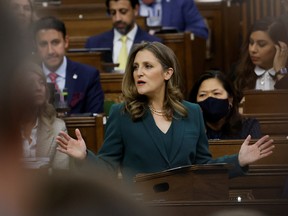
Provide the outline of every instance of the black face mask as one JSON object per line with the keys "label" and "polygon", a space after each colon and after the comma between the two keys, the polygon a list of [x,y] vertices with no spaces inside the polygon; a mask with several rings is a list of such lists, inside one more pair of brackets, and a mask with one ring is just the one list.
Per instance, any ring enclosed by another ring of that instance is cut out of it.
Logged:
{"label": "black face mask", "polygon": [[224,117],[227,116],[230,110],[229,101],[228,99],[219,99],[211,97],[208,97],[208,98],[201,102],[198,102],[203,112],[203,116],[206,121],[211,123],[215,123],[217,122]]}

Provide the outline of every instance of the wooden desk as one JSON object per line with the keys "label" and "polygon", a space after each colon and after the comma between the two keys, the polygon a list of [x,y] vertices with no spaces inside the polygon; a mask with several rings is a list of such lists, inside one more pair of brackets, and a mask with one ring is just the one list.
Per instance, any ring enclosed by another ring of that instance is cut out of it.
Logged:
{"label": "wooden desk", "polygon": [[[274,141],[275,149],[273,150],[273,154],[255,163],[257,165],[271,165],[284,164],[288,165],[288,159],[287,155],[288,149],[288,140],[283,138],[278,139],[275,137]],[[233,154],[237,154],[239,151],[242,144],[244,140],[209,140],[209,149],[214,159],[221,156]],[[255,140],[251,142],[255,142]]]}
{"label": "wooden desk", "polygon": [[267,134],[271,136],[286,137],[288,136],[288,114],[268,113],[256,113],[252,114],[245,114],[242,116],[247,117],[255,118],[259,121],[261,129],[263,135]]}
{"label": "wooden desk", "polygon": [[243,113],[246,114],[272,113],[283,114],[288,114],[288,91],[286,90],[275,90],[269,91],[253,90],[249,90],[244,92],[244,98],[245,100],[243,104]]}
{"label": "wooden desk", "polygon": [[[288,177],[288,159],[287,155],[288,149],[288,139],[276,139],[275,137],[274,141],[275,149],[273,150],[273,154],[268,157],[264,158],[257,162],[249,166],[250,167],[248,173],[244,176],[234,178],[229,180],[229,188],[231,197],[235,197],[240,196],[246,199],[278,199],[282,197],[285,182]],[[225,155],[237,154],[244,140],[220,140],[216,141],[210,140],[209,143],[209,149],[214,159]]]}
{"label": "wooden desk", "polygon": [[[226,210],[230,210],[234,211],[239,210],[241,213],[241,210],[253,210],[265,214],[262,216],[287,216],[288,208],[288,200],[274,199],[269,200],[251,200],[239,202],[233,201],[226,201],[222,200],[216,201],[190,201],[182,202],[184,201],[164,202],[152,202],[146,203],[146,206],[154,212],[158,213],[155,215],[176,216],[189,216],[193,215],[210,216],[216,216],[214,214],[218,212]],[[239,215],[246,215],[244,214],[236,214]],[[216,215],[221,216],[225,214]]]}
{"label": "wooden desk", "polygon": [[103,62],[102,57],[102,53],[100,52],[90,52],[92,53],[85,52],[71,53],[67,52],[66,54],[68,58],[69,58],[74,61],[85,64],[89,65],[96,68],[101,72],[103,72],[103,68],[102,63]]}
{"label": "wooden desk", "polygon": [[257,200],[262,199],[279,199],[283,198],[284,187],[287,182],[288,176],[288,164],[278,165],[262,165],[250,165],[249,170],[244,176],[234,178],[230,179],[229,184],[229,188],[230,192],[235,198],[239,196],[243,199],[253,199]]}

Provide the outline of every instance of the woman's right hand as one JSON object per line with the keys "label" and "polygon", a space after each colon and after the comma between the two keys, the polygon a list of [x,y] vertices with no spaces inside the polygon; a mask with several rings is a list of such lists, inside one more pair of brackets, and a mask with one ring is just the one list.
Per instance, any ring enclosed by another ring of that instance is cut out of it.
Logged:
{"label": "woman's right hand", "polygon": [[82,160],[86,158],[86,152],[87,148],[84,140],[83,139],[79,129],[76,129],[75,132],[77,139],[74,139],[71,137],[66,133],[62,131],[60,133],[56,138],[56,141],[58,144],[57,150],[70,156],[77,159]]}

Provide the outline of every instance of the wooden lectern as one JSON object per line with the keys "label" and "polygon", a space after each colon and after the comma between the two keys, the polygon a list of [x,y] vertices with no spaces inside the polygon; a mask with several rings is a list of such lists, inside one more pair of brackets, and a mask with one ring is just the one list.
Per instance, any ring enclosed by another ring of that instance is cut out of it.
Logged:
{"label": "wooden lectern", "polygon": [[232,166],[227,164],[208,164],[206,165],[191,165],[172,169],[150,174],[139,174],[134,179],[136,192],[139,199],[146,201],[184,201],[207,200],[229,200],[229,188],[228,169]]}

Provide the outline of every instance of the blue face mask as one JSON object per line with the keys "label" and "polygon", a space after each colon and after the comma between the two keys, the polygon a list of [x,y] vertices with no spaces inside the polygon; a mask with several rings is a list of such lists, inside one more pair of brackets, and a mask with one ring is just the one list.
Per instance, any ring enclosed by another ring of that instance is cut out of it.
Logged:
{"label": "blue face mask", "polygon": [[211,97],[208,97],[208,98],[201,102],[198,102],[203,112],[203,116],[206,122],[215,123],[226,116],[227,116],[230,110],[229,101],[228,99],[219,99]]}

